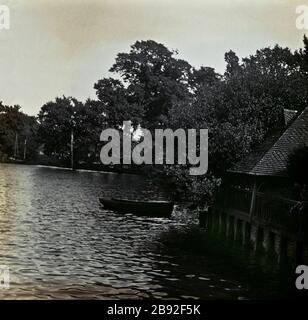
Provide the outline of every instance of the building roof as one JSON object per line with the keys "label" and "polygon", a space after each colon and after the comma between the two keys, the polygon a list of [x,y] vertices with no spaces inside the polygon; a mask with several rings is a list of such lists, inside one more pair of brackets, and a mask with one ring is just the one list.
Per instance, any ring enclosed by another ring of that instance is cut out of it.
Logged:
{"label": "building roof", "polygon": [[284,115],[285,125],[288,126],[294,119],[297,115],[298,111],[296,110],[294,110],[284,109]]}
{"label": "building roof", "polygon": [[287,164],[289,156],[295,149],[303,146],[308,145],[308,106],[293,123],[282,133],[279,130],[272,134],[252,152],[245,158],[235,165],[229,172],[245,174],[250,175],[287,177]]}

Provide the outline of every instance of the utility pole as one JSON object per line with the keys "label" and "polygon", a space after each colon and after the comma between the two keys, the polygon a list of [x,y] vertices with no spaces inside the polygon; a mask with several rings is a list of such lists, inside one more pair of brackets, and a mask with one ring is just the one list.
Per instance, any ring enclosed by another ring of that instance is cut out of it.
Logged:
{"label": "utility pole", "polygon": [[[76,112],[73,108],[73,112],[70,118],[71,118],[70,124],[71,128],[71,141],[70,145],[71,149],[71,169],[74,170],[75,170],[74,161],[74,130],[76,125],[75,116]],[[74,103],[73,106],[75,107]]]}
{"label": "utility pole", "polygon": [[16,132],[15,138],[14,153],[14,159],[17,159],[19,151],[18,150],[18,135]]}
{"label": "utility pole", "polygon": [[23,159],[26,160],[27,145],[27,139],[25,139],[24,142],[24,152]]}
{"label": "utility pole", "polygon": [[74,170],[74,132],[72,128],[71,131],[71,169]]}

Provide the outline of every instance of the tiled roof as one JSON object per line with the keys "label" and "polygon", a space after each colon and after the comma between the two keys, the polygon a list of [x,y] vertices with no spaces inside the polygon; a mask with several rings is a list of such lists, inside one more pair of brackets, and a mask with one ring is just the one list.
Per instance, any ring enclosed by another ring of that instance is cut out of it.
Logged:
{"label": "tiled roof", "polygon": [[289,125],[294,119],[297,115],[298,111],[294,110],[284,109],[284,115],[285,125]]}
{"label": "tiled roof", "polygon": [[280,176],[284,177],[287,176],[287,164],[289,156],[293,150],[305,145],[308,145],[308,108],[306,108],[300,115],[282,134],[278,131],[270,136],[248,156],[234,166],[229,172],[239,173],[251,175],[268,176]]}

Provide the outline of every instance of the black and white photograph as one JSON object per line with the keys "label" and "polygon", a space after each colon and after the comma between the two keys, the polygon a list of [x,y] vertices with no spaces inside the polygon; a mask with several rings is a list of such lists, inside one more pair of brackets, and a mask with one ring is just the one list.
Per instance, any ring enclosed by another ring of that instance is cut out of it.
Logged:
{"label": "black and white photograph", "polygon": [[[206,319],[201,302],[233,301],[239,308],[248,301],[301,300],[308,287],[308,0],[0,0],[0,300],[104,300],[100,314],[116,319],[155,318],[177,314],[188,319]],[[142,304],[151,301],[147,310]]]}

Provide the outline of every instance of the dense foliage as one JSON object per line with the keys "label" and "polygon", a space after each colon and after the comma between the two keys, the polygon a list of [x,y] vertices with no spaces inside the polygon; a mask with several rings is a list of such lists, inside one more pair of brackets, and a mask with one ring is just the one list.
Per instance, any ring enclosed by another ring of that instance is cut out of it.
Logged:
{"label": "dense foliage", "polygon": [[[258,49],[255,54],[241,60],[232,50],[225,54],[226,68],[224,74],[220,74],[210,67],[193,68],[189,63],[179,58],[177,51],[169,49],[164,45],[151,40],[139,41],[132,45],[129,52],[118,54],[110,71],[115,74],[115,78],[102,78],[93,85],[97,95],[97,100],[88,100],[84,103],[70,97],[57,98],[43,106],[38,116],[39,128],[38,135],[45,154],[52,155],[66,162],[70,153],[70,134],[74,131],[76,160],[91,163],[99,161],[99,137],[101,130],[107,127],[120,129],[123,122],[130,120],[135,129],[142,127],[151,130],[159,128],[209,129],[209,172],[204,176],[189,176],[189,166],[159,166],[146,171],[153,176],[160,177],[169,184],[175,195],[182,199],[189,199],[196,203],[209,204],[213,199],[224,172],[237,161],[250,152],[254,146],[261,142],[272,129],[283,124],[283,108],[302,110],[308,105],[308,39],[304,36],[304,48],[292,53],[289,48],[278,47]],[[25,116],[15,107],[5,107],[8,114],[17,113],[7,129],[1,124],[0,139],[1,151],[11,155],[14,137],[17,130],[22,135],[23,130],[14,121]],[[0,119],[3,123],[3,110]]]}
{"label": "dense foliage", "polygon": [[35,159],[37,152],[38,145],[37,136],[37,132],[38,126],[35,117],[31,117],[25,114],[20,111],[20,106],[6,106],[0,100],[0,161],[3,161],[10,157],[14,157],[21,159],[25,158],[29,160]]}

